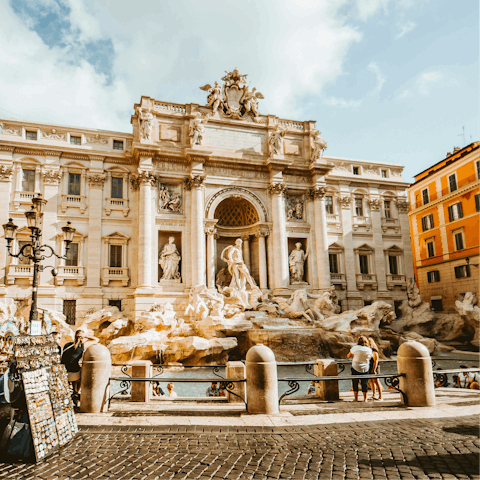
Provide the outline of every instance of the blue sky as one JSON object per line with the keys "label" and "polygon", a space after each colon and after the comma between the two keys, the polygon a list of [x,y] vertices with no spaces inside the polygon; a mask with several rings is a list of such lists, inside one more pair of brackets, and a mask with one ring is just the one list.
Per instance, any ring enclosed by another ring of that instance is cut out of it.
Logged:
{"label": "blue sky", "polygon": [[260,112],[298,120],[315,120],[328,144],[327,155],[405,164],[404,178],[409,182],[413,175],[441,159],[456,146],[464,146],[461,127],[465,126],[465,144],[479,139],[478,105],[478,2],[474,0],[259,0],[225,1],[97,0],[0,0],[0,72],[0,118],[13,118],[124,131],[129,131],[133,104],[143,95],[179,103],[205,103],[205,95],[198,87],[222,78],[224,71],[237,67],[265,97],[260,106]]}

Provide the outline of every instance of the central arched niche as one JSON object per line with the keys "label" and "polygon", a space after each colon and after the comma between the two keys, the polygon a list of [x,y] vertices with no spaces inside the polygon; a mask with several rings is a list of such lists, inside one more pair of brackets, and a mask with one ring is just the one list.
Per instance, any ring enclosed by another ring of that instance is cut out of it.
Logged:
{"label": "central arched niche", "polygon": [[230,227],[240,227],[252,225],[259,222],[259,216],[255,207],[247,200],[241,197],[234,197],[232,196],[222,201],[217,207],[214,214],[214,218],[218,220],[217,224],[221,226]]}
{"label": "central arched niche", "polygon": [[214,212],[214,218],[218,220],[217,223],[219,235],[216,241],[216,261],[215,276],[223,268],[227,266],[225,262],[220,258],[222,250],[229,245],[233,245],[236,239],[240,237],[243,239],[243,253],[245,263],[256,282],[258,283],[258,271],[259,267],[258,250],[258,239],[253,235],[254,231],[250,231],[249,227],[259,223],[260,219],[257,209],[253,204],[241,196],[230,196],[219,203]]}

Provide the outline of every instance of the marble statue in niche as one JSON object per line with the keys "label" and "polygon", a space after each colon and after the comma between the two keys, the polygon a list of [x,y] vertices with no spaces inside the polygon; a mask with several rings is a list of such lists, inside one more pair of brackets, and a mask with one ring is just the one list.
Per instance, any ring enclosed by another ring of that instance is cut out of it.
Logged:
{"label": "marble statue in niche", "polygon": [[286,133],[286,129],[278,125],[274,128],[276,129],[270,135],[269,142],[271,153],[276,154],[283,154],[283,139]]}
{"label": "marble statue in niche", "polygon": [[159,184],[159,210],[170,212],[181,212],[181,195],[178,193],[168,189],[167,185]]}
{"label": "marble statue in niche", "polygon": [[140,135],[142,139],[149,140],[151,139],[151,137],[153,126],[153,119],[154,117],[150,109],[144,109],[141,107],[137,107],[137,113],[139,118],[140,130]]}
{"label": "marble statue in niche", "polygon": [[230,288],[241,292],[246,290],[247,283],[252,289],[256,288],[255,282],[251,276],[248,269],[243,260],[242,247],[243,240],[239,238],[235,240],[235,245],[230,245],[223,250],[220,258],[228,264],[228,270],[232,277],[230,284]]}
{"label": "marble statue in niche", "polygon": [[302,198],[297,196],[298,197],[287,197],[287,220],[303,220],[304,216],[304,203],[302,200]]}
{"label": "marble statue in niche", "polygon": [[210,114],[206,114],[204,118],[200,112],[196,112],[193,117],[190,121],[190,132],[189,134],[190,138],[191,146],[201,145],[202,143],[203,136],[205,132],[205,125],[208,121]]}
{"label": "marble statue in niche", "polygon": [[179,270],[179,264],[181,260],[181,257],[175,244],[175,239],[173,236],[169,238],[168,243],[164,245],[160,253],[159,258],[159,264],[162,268],[163,274],[160,280],[180,282],[181,280],[181,276]]}
{"label": "marble statue in niche", "polygon": [[326,150],[327,146],[327,142],[322,139],[320,135],[322,133],[317,130],[313,130],[312,135],[312,154],[311,161],[314,162],[318,160],[322,157],[324,150]]}
{"label": "marble statue in niche", "polygon": [[289,264],[291,276],[291,284],[302,284],[306,283],[303,278],[304,276],[304,268],[305,262],[308,256],[307,252],[306,254],[302,248],[302,243],[299,242],[295,244],[295,249],[290,253],[289,258]]}

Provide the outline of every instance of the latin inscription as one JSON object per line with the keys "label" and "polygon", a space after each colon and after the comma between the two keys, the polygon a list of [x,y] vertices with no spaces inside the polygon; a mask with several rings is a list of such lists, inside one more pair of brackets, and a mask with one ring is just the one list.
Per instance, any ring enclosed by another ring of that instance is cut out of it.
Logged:
{"label": "latin inscription", "polygon": [[238,150],[246,152],[257,153],[263,153],[264,149],[264,142],[265,136],[260,134],[256,134],[245,132],[206,127],[204,136],[203,145]]}

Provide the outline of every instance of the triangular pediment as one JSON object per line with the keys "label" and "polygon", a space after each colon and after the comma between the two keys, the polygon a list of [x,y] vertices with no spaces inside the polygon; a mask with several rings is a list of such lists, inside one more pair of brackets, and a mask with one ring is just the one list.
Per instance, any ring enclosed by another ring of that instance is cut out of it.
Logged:
{"label": "triangular pediment", "polygon": [[102,238],[105,240],[116,238],[115,239],[129,240],[130,238],[128,236],[117,231],[116,231],[112,233],[104,236]]}
{"label": "triangular pediment", "polygon": [[399,247],[396,245],[392,245],[392,246],[384,250],[386,252],[403,252],[403,249]]}

